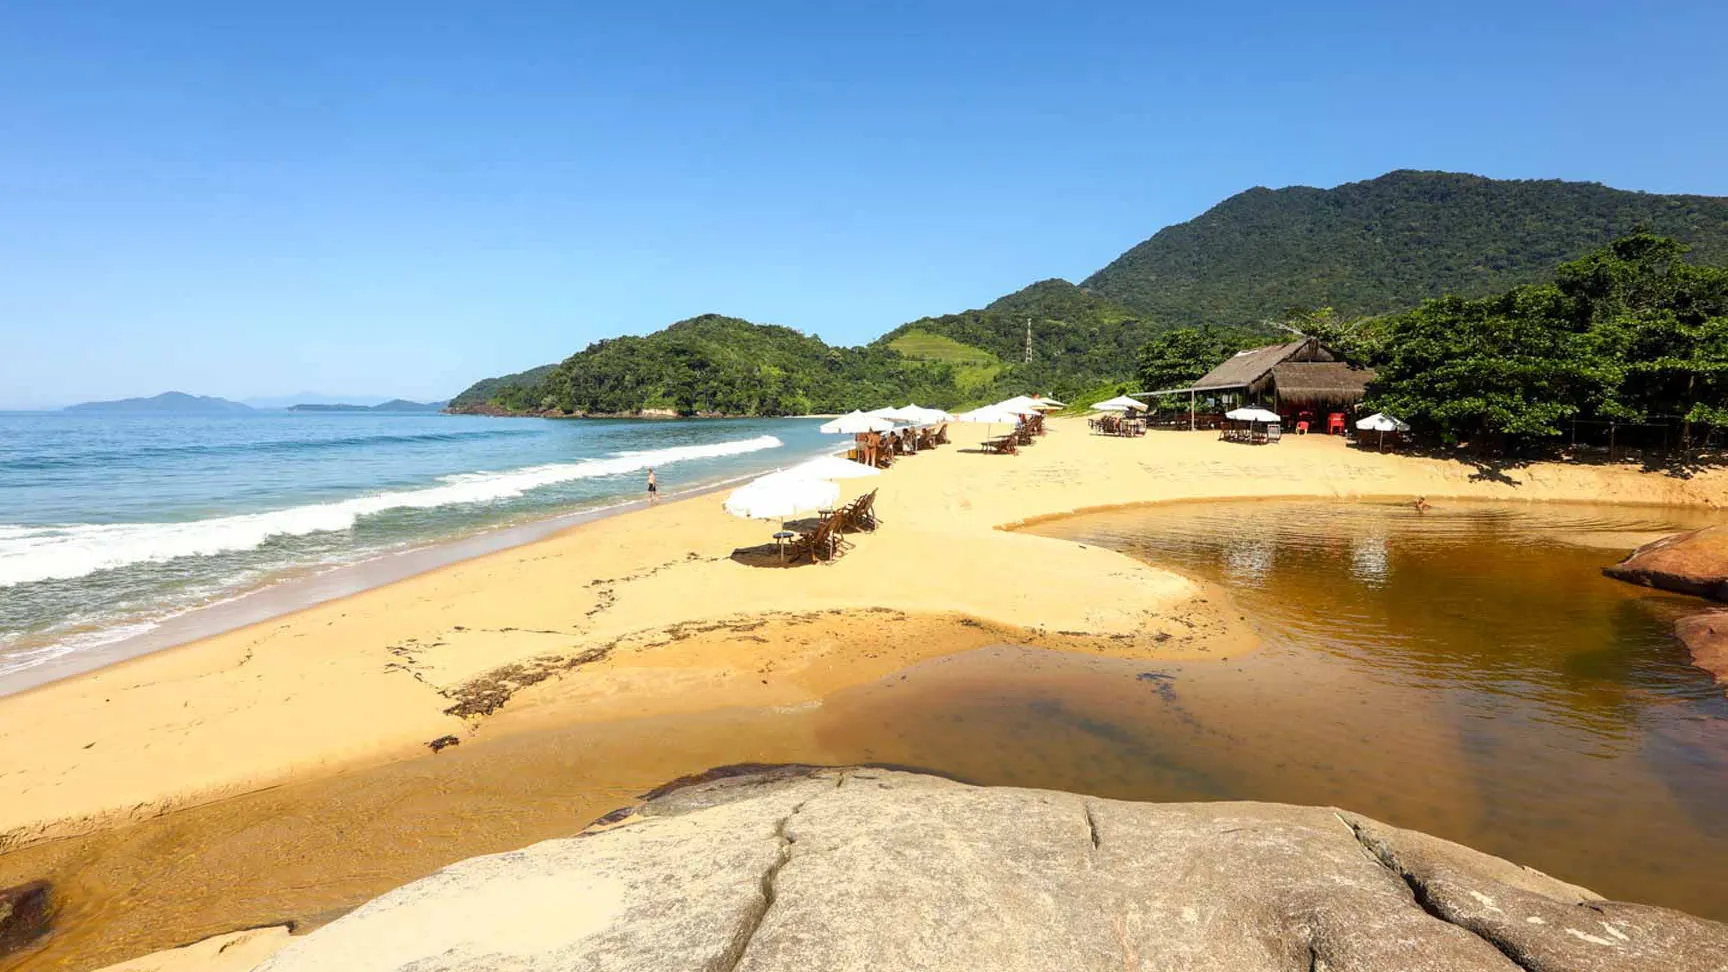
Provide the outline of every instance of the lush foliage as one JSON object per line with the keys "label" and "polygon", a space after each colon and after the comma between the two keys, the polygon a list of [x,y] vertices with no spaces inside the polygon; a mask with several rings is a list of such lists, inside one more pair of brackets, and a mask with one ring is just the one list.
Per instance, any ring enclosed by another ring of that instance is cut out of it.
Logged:
{"label": "lush foliage", "polygon": [[[1728,199],[1631,193],[1584,183],[1500,181],[1447,173],[1396,172],[1334,189],[1249,190],[1136,246],[1079,286],[1060,279],[1042,280],[979,309],[909,322],[862,348],[836,348],[796,331],[707,314],[646,336],[599,341],[561,363],[479,382],[451,401],[452,409],[565,414],[622,414],[653,408],[685,414],[777,414],[868,407],[907,400],[953,408],[1037,390],[1075,401],[1104,388],[1146,390],[1183,385],[1241,348],[1269,343],[1290,332],[1315,336],[1348,361],[1386,366],[1380,393],[1388,408],[1455,438],[1485,431],[1540,436],[1569,416],[1621,419],[1677,414],[1718,421],[1718,327],[1704,273],[1644,235],[1646,250],[1615,248],[1555,270],[1562,262],[1642,225],[1689,243],[1698,262],[1728,262]],[[1545,287],[1507,290],[1555,276]],[[1028,320],[1032,331],[1032,360],[1025,356]]]}
{"label": "lush foliage", "polygon": [[716,314],[679,322],[647,336],[614,338],[597,342],[559,364],[530,386],[510,384],[489,401],[509,410],[551,414],[627,414],[645,410],[662,410],[679,414],[782,415],[872,407],[913,399],[940,407],[957,403],[952,364],[912,362],[885,347],[837,348],[787,327],[760,325]]}
{"label": "lush foliage", "polygon": [[1348,318],[1404,310],[1426,299],[1455,294],[1473,298],[1548,279],[1560,263],[1641,228],[1690,243],[1699,262],[1728,263],[1728,199],[1629,192],[1589,183],[1495,180],[1453,173],[1401,171],[1327,190],[1300,187],[1272,190],[1259,187],[1231,197],[1190,222],[1165,228],[1083,282],[1081,287],[1169,325],[1250,324],[1282,318],[1291,307],[1334,306]]}
{"label": "lush foliage", "polygon": [[1138,354],[1137,373],[1144,390],[1150,391],[1181,387],[1189,384],[1238,351],[1268,343],[1265,335],[1206,326],[1201,328],[1185,328],[1166,332],[1143,345]]}
{"label": "lush foliage", "polygon": [[556,364],[548,364],[517,373],[493,378],[481,379],[450,400],[449,407],[456,410],[490,404],[511,409],[526,409],[537,385],[556,368]]}
{"label": "lush foliage", "polygon": [[1575,418],[1638,422],[1660,420],[1720,423],[1728,411],[1728,270],[1683,262],[1684,245],[1649,234],[1635,234],[1560,267],[1552,284],[1524,286],[1487,298],[1444,297],[1385,321],[1378,380],[1370,390],[1370,403],[1451,441],[1560,435],[1564,421]]}
{"label": "lush foliage", "polygon": [[[908,337],[937,336],[1001,362],[989,385],[972,388],[978,399],[999,398],[1029,390],[1042,390],[1065,400],[1103,382],[1125,380],[1135,374],[1137,350],[1149,339],[1169,329],[1117,303],[1089,293],[1068,282],[1052,278],[996,300],[986,308],[910,322],[879,339],[876,344],[904,350]],[[1028,321],[1032,332],[1032,361],[1025,360]]]}

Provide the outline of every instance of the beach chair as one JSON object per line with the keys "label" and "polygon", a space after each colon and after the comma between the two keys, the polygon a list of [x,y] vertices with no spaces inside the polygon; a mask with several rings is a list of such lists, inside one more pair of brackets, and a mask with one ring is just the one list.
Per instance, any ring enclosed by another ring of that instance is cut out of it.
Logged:
{"label": "beach chair", "polygon": [[836,511],[808,530],[804,531],[789,545],[795,561],[801,557],[808,556],[811,562],[831,562],[851,545],[839,536],[839,527],[842,521],[843,511]]}
{"label": "beach chair", "polygon": [[933,440],[938,444],[948,444],[950,440],[947,435],[947,424],[944,423],[938,427]]}
{"label": "beach chair", "polygon": [[873,532],[879,524],[874,514],[873,506],[877,491],[873,489],[842,508],[840,526],[843,531],[854,531]]}

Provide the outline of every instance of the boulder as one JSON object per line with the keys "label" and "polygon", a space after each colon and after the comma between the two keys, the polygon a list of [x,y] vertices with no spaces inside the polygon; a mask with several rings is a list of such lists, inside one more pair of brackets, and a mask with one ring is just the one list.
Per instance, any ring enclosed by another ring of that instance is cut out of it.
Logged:
{"label": "boulder", "polygon": [[1641,546],[1621,562],[1602,570],[1607,576],[1636,584],[1728,602],[1728,526],[1714,526],[1666,537]]}
{"label": "boulder", "polygon": [[24,884],[0,889],[0,957],[4,957],[39,938],[49,930],[52,916],[51,885],[45,881],[33,881]]}
{"label": "boulder", "polygon": [[1675,634],[1689,650],[1694,665],[1711,673],[1719,683],[1728,686],[1728,611],[1710,611],[1680,619],[1675,625]]}
{"label": "boulder", "polygon": [[105,967],[98,972],[248,972],[289,941],[290,929],[284,925],[250,929],[214,936],[189,945],[161,951]]}
{"label": "boulder", "polygon": [[1728,971],[1728,927],[1662,908],[1614,903],[1538,872],[1444,841],[1336,810],[1260,803],[1143,804],[1039,790],[975,787],[920,774],[873,769],[796,768],[713,780],[658,794],[630,813],[611,815],[578,836],[462,862],[405,886],[282,948],[260,972],[539,970],[807,972],[811,970],[1193,970],[1197,972],[1592,972],[1596,970]]}

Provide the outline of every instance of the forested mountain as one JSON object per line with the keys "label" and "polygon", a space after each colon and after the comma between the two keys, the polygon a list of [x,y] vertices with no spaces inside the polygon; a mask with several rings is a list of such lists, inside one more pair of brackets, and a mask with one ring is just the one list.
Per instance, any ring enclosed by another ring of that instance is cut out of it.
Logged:
{"label": "forested mountain", "polygon": [[524,401],[523,396],[532,389],[556,368],[557,364],[547,364],[517,373],[479,380],[449,401],[449,408],[454,411],[474,409],[489,403],[502,405],[505,401],[517,402]]}
{"label": "forested mountain", "polygon": [[654,409],[683,414],[781,415],[880,407],[884,402],[904,403],[909,397],[938,406],[957,404],[959,394],[951,366],[943,362],[916,362],[884,347],[837,348],[790,328],[710,314],[681,321],[653,334],[601,340],[546,371],[536,383],[499,379],[489,394],[472,387],[451,404],[454,411],[467,410],[477,398],[507,410],[547,414],[622,414]]}
{"label": "forested mountain", "polygon": [[[1147,343],[1178,328],[1210,326],[1199,338],[1156,349],[1147,367],[1162,376],[1188,369],[1195,347],[1238,347],[1261,343],[1294,308],[1329,308],[1335,322],[1408,310],[1439,295],[1482,296],[1553,278],[1557,268],[1639,228],[1692,245],[1689,261],[1728,264],[1728,198],[1654,195],[1562,181],[1505,181],[1452,173],[1399,171],[1330,189],[1253,189],[1230,198],[1188,223],[1165,228],[1077,286],[1062,279],[1046,279],[973,310],[907,322],[862,348],[836,348],[794,330],[710,315],[681,322],[652,335],[604,340],[559,364],[479,382],[452,400],[451,409],[550,414],[627,413],[651,408],[682,413],[783,414],[876,406],[910,399],[936,406],[973,403],[1034,390],[1066,398],[1135,380],[1137,355]],[[1032,329],[1032,359],[1026,360],[1027,321]]]}
{"label": "forested mountain", "polygon": [[[969,349],[985,352],[1000,366],[991,376],[1009,375],[1021,384],[1037,385],[1058,396],[1076,388],[1089,386],[1106,377],[1132,375],[1137,349],[1151,337],[1169,328],[1116,302],[1090,294],[1064,279],[1044,280],[993,302],[983,309],[922,319],[904,324],[873,343],[916,358],[927,335],[936,335]],[[1026,358],[1028,322],[1032,332],[1031,360]]]}
{"label": "forested mountain", "polygon": [[1559,265],[1641,228],[1692,245],[1692,260],[1705,263],[1728,263],[1728,198],[1631,192],[1589,183],[1548,180],[1508,181],[1444,172],[1396,171],[1377,178],[1332,188],[1251,189],[1228,199],[1189,222],[1166,227],[1081,283],[1082,288],[1173,326],[1254,323],[1277,317],[1292,307],[1332,306],[1347,316],[1399,311],[1440,295],[1481,296],[1549,279]]}

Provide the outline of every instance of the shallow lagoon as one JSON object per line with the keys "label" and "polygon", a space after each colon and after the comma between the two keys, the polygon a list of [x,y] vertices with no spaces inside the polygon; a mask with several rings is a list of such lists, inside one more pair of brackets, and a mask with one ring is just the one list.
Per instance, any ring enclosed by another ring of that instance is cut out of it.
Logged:
{"label": "shallow lagoon", "polygon": [[1721,890],[1728,850],[1728,700],[1668,633],[1672,620],[1699,602],[1606,580],[1598,569],[1649,536],[1708,522],[1700,514],[1643,508],[1442,503],[1425,514],[1399,503],[1239,502],[1132,508],[1042,523],[1036,533],[1112,548],[1192,575],[1256,624],[1265,648],[1228,660],[1134,663],[1007,644],[937,659],[806,706],[584,725],[471,743],[437,756],[239,797],[103,834],[0,856],[0,883],[51,876],[63,891],[62,924],[44,950],[12,960],[41,968],[84,968],[231,929],[294,918],[314,923],[454,860],[568,833],[670,777],[737,762],[887,763],[918,766],[981,783],[1053,787],[1149,801],[1243,799],[1337,805],[1494,852],[1608,894],[1728,920]]}

